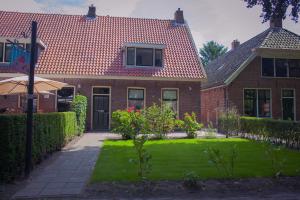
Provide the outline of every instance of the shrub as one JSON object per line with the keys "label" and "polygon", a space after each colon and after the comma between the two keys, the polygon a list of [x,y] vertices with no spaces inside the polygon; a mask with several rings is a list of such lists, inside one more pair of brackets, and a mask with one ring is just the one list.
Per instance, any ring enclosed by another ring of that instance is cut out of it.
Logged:
{"label": "shrub", "polygon": [[253,139],[261,140],[271,142],[279,145],[284,144],[289,147],[300,148],[300,123],[291,121],[280,120],[268,119],[264,118],[246,117],[241,117],[241,128],[240,128],[243,137],[249,137]]}
{"label": "shrub", "polygon": [[175,114],[170,107],[163,103],[161,107],[156,105],[157,104],[153,104],[153,105],[149,107],[145,110],[146,118],[149,124],[149,127],[152,133],[155,134],[156,138],[160,139],[165,138],[166,134],[174,130],[175,124]]}
{"label": "shrub", "polygon": [[203,124],[198,123],[196,117],[196,115],[193,111],[192,114],[186,113],[185,112],[183,121],[184,122],[182,127],[185,132],[187,133],[187,137],[190,138],[196,138],[197,136],[196,130],[197,131],[203,127]]}
{"label": "shrub", "polygon": [[149,132],[149,126],[147,120],[146,120],[144,112],[139,110],[135,110],[132,108],[127,109],[129,110],[118,110],[112,113],[112,132],[116,133],[121,135],[123,139],[131,139],[135,138],[138,134],[148,134]]}
{"label": "shrub", "polygon": [[238,133],[240,129],[240,116],[237,111],[236,108],[232,107],[225,110],[221,111],[218,119],[218,127],[220,132],[224,132],[226,135],[227,138],[229,134],[230,135],[238,134]]}
{"label": "shrub", "polygon": [[130,139],[132,138],[134,134],[134,130],[132,126],[131,125],[132,120],[130,116],[130,112],[118,110],[112,113],[112,132],[116,133],[121,135],[123,139]]}
{"label": "shrub", "polygon": [[216,138],[216,129],[214,129],[212,124],[211,121],[208,125],[208,128],[207,128],[205,133],[204,136],[206,139],[212,139]]}
{"label": "shrub", "polygon": [[209,163],[216,167],[216,169],[226,177],[232,178],[234,175],[235,166],[238,155],[237,151],[237,147],[235,144],[231,149],[228,157],[226,157],[224,153],[220,150],[212,147],[206,148],[208,149],[204,152],[207,154]]}
{"label": "shrub", "polygon": [[[49,154],[62,148],[66,142],[70,140],[78,134],[76,119],[76,114],[73,112],[62,112],[58,113],[34,114],[33,140],[32,153],[32,164],[36,164]],[[0,126],[1,128],[0,133],[1,137],[0,144],[0,181],[9,182],[22,175],[25,167],[25,148],[26,126],[26,115],[22,114],[16,115],[0,115]]]}
{"label": "shrub", "polygon": [[197,182],[199,178],[199,177],[194,171],[190,171],[185,173],[184,174],[183,181],[183,185],[186,187],[193,189],[197,188],[198,186],[198,182]]}
{"label": "shrub", "polygon": [[76,117],[78,126],[79,133],[83,133],[85,130],[86,119],[87,105],[87,98],[85,96],[81,95],[76,95],[73,101],[71,106],[73,111],[76,113]]}

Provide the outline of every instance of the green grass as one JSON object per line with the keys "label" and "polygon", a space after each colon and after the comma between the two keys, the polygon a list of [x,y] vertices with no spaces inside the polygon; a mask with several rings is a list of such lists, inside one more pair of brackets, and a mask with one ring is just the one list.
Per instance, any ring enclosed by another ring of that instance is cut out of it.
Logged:
{"label": "green grass", "polygon": [[[151,180],[182,180],[184,172],[191,171],[195,171],[202,179],[219,178],[224,178],[223,174],[216,170],[215,167],[208,163],[207,155],[203,152],[209,147],[219,148],[226,155],[228,155],[232,146],[237,144],[238,154],[235,173],[235,178],[257,177],[267,177],[272,176],[272,167],[270,159],[266,156],[264,147],[261,143],[244,139],[235,138],[233,139],[185,139],[148,141],[145,145],[147,149],[152,156],[151,162],[152,170],[148,177]],[[133,146],[132,141],[105,141],[94,170],[91,180],[91,182],[110,181],[137,181],[137,167],[132,163],[128,161],[132,158],[137,158]],[[284,175],[299,175],[300,165],[300,152],[290,150],[286,149],[282,149],[279,153],[280,157],[285,158]]]}

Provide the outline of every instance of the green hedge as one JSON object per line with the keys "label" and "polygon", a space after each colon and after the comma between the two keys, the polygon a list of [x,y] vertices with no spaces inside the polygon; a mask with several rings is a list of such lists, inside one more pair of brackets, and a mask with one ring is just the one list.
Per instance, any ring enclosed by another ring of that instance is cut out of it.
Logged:
{"label": "green hedge", "polygon": [[72,103],[72,112],[73,110],[76,114],[77,121],[78,127],[78,132],[82,134],[85,130],[86,119],[87,107],[87,97],[82,95],[76,95]]}
{"label": "green hedge", "polygon": [[[76,114],[73,112],[63,112],[59,113],[34,114],[33,140],[32,159],[33,164],[38,163],[49,154],[62,148],[66,142],[76,136],[78,131],[76,120]],[[26,127],[26,115],[22,114],[14,115],[0,115],[0,156],[0,181],[4,181],[6,182],[11,181],[22,174],[24,170],[25,143]]]}
{"label": "green hedge", "polygon": [[246,117],[242,117],[240,118],[242,136],[248,137],[252,137],[253,139],[257,139],[269,141],[278,144],[285,144],[286,146],[300,148],[300,123],[291,121],[280,120],[268,119],[264,118]]}

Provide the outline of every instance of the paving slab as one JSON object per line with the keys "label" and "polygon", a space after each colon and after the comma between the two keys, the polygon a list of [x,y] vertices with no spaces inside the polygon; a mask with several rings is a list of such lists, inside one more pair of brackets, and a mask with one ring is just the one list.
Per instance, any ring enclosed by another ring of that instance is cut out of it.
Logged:
{"label": "paving slab", "polygon": [[25,186],[13,196],[14,199],[25,198],[36,198],[69,195],[77,195],[81,193],[86,185],[89,179],[97,159],[103,140],[116,137],[116,135],[107,133],[86,133],[75,143],[67,146],[55,156],[52,157],[35,170],[24,184]]}

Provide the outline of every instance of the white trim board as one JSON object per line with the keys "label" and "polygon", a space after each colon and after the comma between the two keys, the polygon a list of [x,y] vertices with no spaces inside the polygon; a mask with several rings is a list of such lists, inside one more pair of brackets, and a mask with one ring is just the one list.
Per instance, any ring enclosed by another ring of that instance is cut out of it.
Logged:
{"label": "white trim board", "polygon": [[[196,79],[188,78],[178,78],[158,77],[144,77],[124,76],[111,76],[91,75],[78,75],[58,74],[35,74],[36,76],[44,78],[48,78],[65,79],[88,79],[107,80],[144,80],[154,81],[152,80],[161,81],[173,81],[192,82],[200,82],[206,80],[203,78]],[[20,76],[24,76],[24,74],[16,73],[0,73],[0,78],[8,78]]]}

